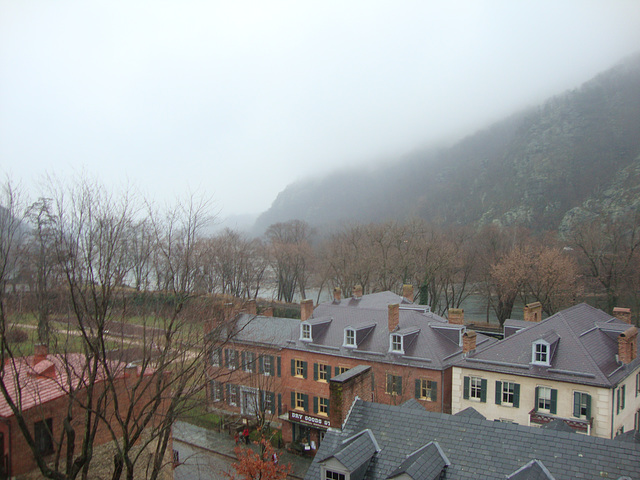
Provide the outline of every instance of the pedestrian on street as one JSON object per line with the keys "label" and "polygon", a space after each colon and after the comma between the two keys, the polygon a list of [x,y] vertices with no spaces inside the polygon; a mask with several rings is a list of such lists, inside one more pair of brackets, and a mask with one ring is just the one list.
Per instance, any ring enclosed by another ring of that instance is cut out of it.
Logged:
{"label": "pedestrian on street", "polygon": [[250,441],[249,437],[250,435],[248,427],[245,426],[243,433],[244,438],[246,445],[250,445]]}

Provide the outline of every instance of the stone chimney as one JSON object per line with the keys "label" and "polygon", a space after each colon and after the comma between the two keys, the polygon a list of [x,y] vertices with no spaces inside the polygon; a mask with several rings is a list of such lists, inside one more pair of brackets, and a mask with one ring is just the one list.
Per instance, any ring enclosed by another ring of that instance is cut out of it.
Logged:
{"label": "stone chimney", "polygon": [[398,328],[399,322],[399,304],[388,304],[388,327],[390,332],[394,331]]}
{"label": "stone chimney", "polygon": [[463,335],[462,341],[463,345],[463,353],[468,353],[476,349],[476,343],[477,335],[475,331],[471,330],[467,330]]}
{"label": "stone chimney", "polygon": [[356,396],[366,401],[373,401],[373,373],[371,366],[363,365],[359,365],[343,373],[330,379],[330,407],[329,417],[331,428],[336,428],[341,429]]}
{"label": "stone chimney", "polygon": [[268,307],[266,307],[261,313],[262,316],[269,317],[273,317],[274,311],[273,305]]}
{"label": "stone chimney", "polygon": [[637,343],[638,329],[634,326],[632,326],[619,335],[618,340],[618,356],[620,363],[627,364],[633,361],[637,355]]}
{"label": "stone chimney", "polygon": [[353,287],[352,292],[352,297],[355,299],[359,299],[361,298],[363,294],[363,290],[362,285],[357,285]]}
{"label": "stone chimney", "polygon": [[257,309],[256,300],[254,299],[248,299],[245,306],[248,314],[252,315],[256,315],[257,313]]}
{"label": "stone chimney", "polygon": [[341,300],[342,296],[342,292],[340,287],[335,287],[333,291],[334,302],[339,303]]}
{"label": "stone chimney", "polygon": [[224,321],[229,321],[233,316],[234,311],[234,307],[233,303],[229,302],[230,303],[225,303],[223,307],[223,313]]}
{"label": "stone chimney", "polygon": [[460,325],[464,325],[464,310],[459,308],[449,308],[447,313],[448,317],[448,323],[453,324]]}
{"label": "stone chimney", "polygon": [[35,344],[34,349],[33,364],[36,365],[40,362],[46,359],[48,355],[48,346],[44,344]]}
{"label": "stone chimney", "polygon": [[631,308],[615,307],[613,310],[613,316],[618,319],[628,324],[631,324]]}
{"label": "stone chimney", "polygon": [[309,320],[308,319],[312,317],[313,309],[313,300],[311,299],[306,299],[301,301],[301,321]]}
{"label": "stone chimney", "polygon": [[403,297],[407,299],[409,302],[413,302],[414,298],[414,292],[413,285],[411,284],[404,284],[403,287]]}
{"label": "stone chimney", "polygon": [[524,320],[531,322],[540,322],[542,314],[542,306],[540,302],[528,303],[524,308]]}

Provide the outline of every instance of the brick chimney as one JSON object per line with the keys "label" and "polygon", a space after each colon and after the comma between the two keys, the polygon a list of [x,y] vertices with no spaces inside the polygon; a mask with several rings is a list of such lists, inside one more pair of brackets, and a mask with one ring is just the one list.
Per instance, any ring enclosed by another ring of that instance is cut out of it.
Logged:
{"label": "brick chimney", "polygon": [[352,292],[352,297],[355,299],[359,299],[361,298],[363,294],[363,290],[362,285],[357,285],[353,287]]}
{"label": "brick chimney", "polygon": [[409,302],[413,302],[414,298],[414,292],[413,285],[411,284],[404,284],[403,287],[403,297],[407,299]]}
{"label": "brick chimney", "polygon": [[257,313],[257,309],[256,300],[254,299],[250,299],[246,302],[245,306],[247,313],[251,315],[256,315]]}
{"label": "brick chimney", "polygon": [[313,300],[311,299],[306,299],[301,301],[301,321],[309,320],[308,319],[312,317],[311,316],[313,312]]}
{"label": "brick chimney", "polygon": [[35,344],[34,349],[33,364],[36,365],[40,362],[46,359],[48,355],[48,346],[44,344]]}
{"label": "brick chimney", "polygon": [[615,307],[613,310],[613,316],[618,319],[628,324],[631,324],[631,308]]}
{"label": "brick chimney", "polygon": [[390,332],[394,331],[398,328],[399,322],[399,304],[388,304],[388,327]]}
{"label": "brick chimney", "polygon": [[634,326],[632,326],[619,335],[618,340],[618,357],[620,362],[624,364],[628,364],[636,358],[637,354],[637,343],[638,329]]}
{"label": "brick chimney", "polygon": [[475,331],[471,330],[467,330],[463,335],[463,353],[468,353],[476,349],[476,343],[477,335]]}
{"label": "brick chimney", "polygon": [[331,427],[341,429],[356,396],[366,401],[373,400],[373,373],[371,366],[363,365],[359,365],[344,373],[330,379],[330,409],[329,416]]}
{"label": "brick chimney", "polygon": [[537,322],[541,321],[542,311],[542,306],[540,302],[528,303],[524,308],[524,320],[531,322]]}
{"label": "brick chimney", "polygon": [[340,287],[335,287],[333,291],[334,302],[339,303],[341,300],[342,296],[342,292]]}
{"label": "brick chimney", "polygon": [[448,317],[448,323],[453,324],[460,325],[464,325],[464,310],[459,308],[449,308],[447,313]]}
{"label": "brick chimney", "polygon": [[223,311],[224,321],[229,321],[233,316],[234,307],[233,303],[229,302],[230,303],[225,303],[223,307]]}

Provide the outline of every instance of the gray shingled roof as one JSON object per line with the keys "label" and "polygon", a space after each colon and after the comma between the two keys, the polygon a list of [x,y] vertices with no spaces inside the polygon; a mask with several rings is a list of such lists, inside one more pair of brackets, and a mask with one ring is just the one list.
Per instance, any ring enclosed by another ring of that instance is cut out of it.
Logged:
{"label": "gray shingled roof", "polygon": [[[448,368],[461,354],[460,338],[465,329],[463,325],[450,325],[447,320],[429,311],[428,307],[409,303],[406,299],[391,292],[382,292],[362,296],[359,300],[353,298],[319,304],[315,309],[309,322],[319,319],[333,319],[319,338],[314,336],[312,343],[300,341],[298,336],[286,346],[290,348],[308,351],[327,352],[333,355],[360,359],[364,361],[371,361],[406,364],[436,370]],[[388,306],[396,303],[400,304],[398,333],[407,333],[404,355],[389,352]],[[356,349],[343,347],[345,328],[371,324],[375,325]],[[478,333],[477,338],[477,348],[480,349],[496,341]]]}
{"label": "gray shingled roof", "polygon": [[460,411],[453,415],[460,416],[465,416],[470,418],[474,418],[484,420],[486,420],[486,417],[485,417],[480,413],[472,407],[468,407],[463,410]]}
{"label": "gray shingled roof", "polygon": [[[618,335],[628,329],[629,325],[589,305],[582,303],[557,313],[538,323],[531,323],[529,327],[521,330],[502,340],[459,360],[458,365],[465,368],[506,373],[597,386],[612,387],[616,385],[640,365],[640,355],[628,365],[621,365],[616,362],[616,355],[618,351]],[[552,340],[559,337],[550,367],[531,365],[531,352],[533,342],[542,339]],[[640,354],[640,341],[638,347]]]}
{"label": "gray shingled roof", "polygon": [[506,480],[556,480],[541,462],[537,460],[533,460],[513,474],[508,476]]}
{"label": "gray shingled roof", "polygon": [[300,320],[287,318],[273,317],[241,313],[236,318],[234,334],[232,338],[234,342],[242,343],[243,342],[262,344],[268,346],[283,347],[289,345],[290,342],[299,339],[299,332]]}
{"label": "gray shingled roof", "polygon": [[571,480],[578,478],[597,480],[604,478],[616,479],[625,476],[635,479],[640,479],[640,445],[600,438],[542,429],[513,424],[489,421],[465,416],[455,416],[398,406],[384,405],[357,400],[354,404],[343,431],[329,429],[320,447],[317,455],[305,476],[305,480],[320,480],[320,461],[329,457],[340,448],[342,441],[366,429],[371,430],[381,449],[372,459],[364,477],[371,480],[385,479],[400,467],[410,454],[431,442],[437,442],[451,464],[447,470],[447,480],[503,479],[513,474],[533,460],[537,460],[558,480]]}
{"label": "gray shingled roof", "polygon": [[442,472],[450,463],[436,442],[430,442],[413,453],[408,456],[400,466],[386,478],[391,479],[403,474],[407,474],[414,480],[438,480]]}

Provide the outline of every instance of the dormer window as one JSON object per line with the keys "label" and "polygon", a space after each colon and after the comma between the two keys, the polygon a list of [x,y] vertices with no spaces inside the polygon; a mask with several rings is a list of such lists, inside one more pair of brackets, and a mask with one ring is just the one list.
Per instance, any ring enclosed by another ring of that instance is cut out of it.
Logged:
{"label": "dormer window", "polygon": [[356,333],[354,329],[352,328],[346,328],[344,331],[344,346],[346,347],[355,348],[356,346]]}
{"label": "dormer window", "polygon": [[532,364],[536,365],[549,366],[550,364],[550,359],[549,344],[544,341],[537,341],[532,344]]}
{"label": "dormer window", "polygon": [[403,336],[398,334],[392,334],[390,337],[390,351],[394,353],[404,353],[403,344]]}
{"label": "dormer window", "polygon": [[300,340],[303,341],[312,341],[311,329],[311,325],[310,325],[306,323],[302,323],[301,326],[301,333]]}

